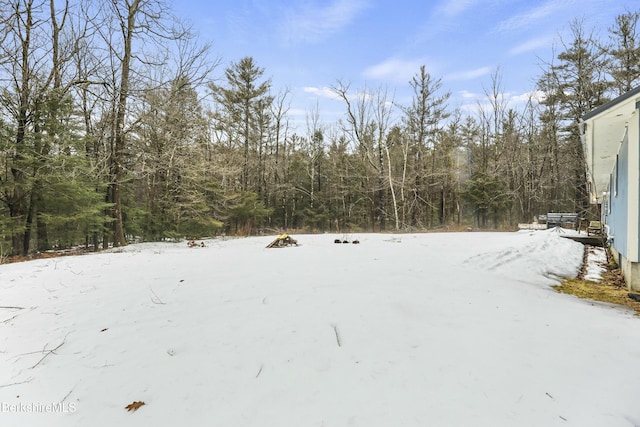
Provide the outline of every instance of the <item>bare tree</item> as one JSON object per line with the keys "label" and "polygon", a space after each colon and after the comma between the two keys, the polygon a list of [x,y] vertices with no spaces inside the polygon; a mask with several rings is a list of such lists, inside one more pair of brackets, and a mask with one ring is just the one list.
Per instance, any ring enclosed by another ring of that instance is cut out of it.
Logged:
{"label": "bare tree", "polygon": [[[154,86],[153,77],[153,70],[167,65],[171,55],[170,50],[173,45],[179,53],[175,67],[178,75],[190,84],[195,79],[203,79],[206,75],[207,62],[200,60],[207,51],[207,46],[198,48],[188,42],[193,36],[189,29],[173,20],[165,4],[158,0],[115,0],[105,5],[102,11],[103,19],[99,28],[111,61],[109,84],[112,109],[108,140],[109,152],[109,187],[107,193],[107,201],[113,204],[113,245],[126,245],[122,195],[127,175],[127,165],[129,158],[127,139],[132,128],[131,120],[133,116],[130,104],[134,101],[135,96]],[[155,86],[162,86],[166,81],[156,81]]]}
{"label": "bare tree", "polygon": [[[386,225],[386,195],[387,185],[392,197],[395,223],[395,229],[399,228],[399,218],[393,178],[390,169],[390,159],[388,155],[387,136],[391,126],[392,110],[393,102],[389,99],[387,91],[382,89],[375,92],[371,92],[365,88],[353,97],[349,92],[349,86],[338,82],[333,91],[346,103],[346,125],[344,129],[363,157],[366,164],[370,166],[375,175],[374,198],[374,206],[373,217],[378,220],[380,229],[385,231]],[[387,156],[388,171],[385,170],[385,156]]]}
{"label": "bare tree", "polygon": [[308,193],[310,198],[310,206],[313,210],[314,205],[316,189],[320,190],[320,163],[324,153],[324,131],[323,126],[320,121],[320,115],[317,103],[312,111],[307,112],[306,117],[306,122],[307,134],[305,139],[306,143],[306,151],[308,155],[307,170],[309,181]]}

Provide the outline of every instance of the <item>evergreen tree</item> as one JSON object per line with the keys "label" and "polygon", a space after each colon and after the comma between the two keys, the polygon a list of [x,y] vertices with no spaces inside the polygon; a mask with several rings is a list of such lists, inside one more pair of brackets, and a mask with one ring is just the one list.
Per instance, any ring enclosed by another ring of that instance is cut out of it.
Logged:
{"label": "evergreen tree", "polygon": [[640,12],[628,12],[616,17],[614,26],[609,28],[609,32],[610,44],[604,48],[605,52],[609,59],[606,63],[607,69],[613,80],[613,84],[618,96],[632,89],[640,83],[640,34],[638,31],[638,24],[640,17]]}
{"label": "evergreen tree", "polygon": [[219,113],[213,118],[220,123],[221,128],[230,142],[234,145],[241,147],[243,155],[242,160],[242,172],[240,178],[240,190],[245,191],[257,191],[259,178],[255,174],[258,161],[257,154],[263,141],[259,139],[261,124],[259,118],[265,114],[271,103],[272,98],[269,94],[271,84],[270,80],[261,81],[265,70],[257,66],[252,57],[244,57],[238,62],[233,64],[225,70],[226,86],[210,84],[210,88],[219,107]]}
{"label": "evergreen tree", "polygon": [[404,114],[404,123],[407,140],[405,155],[407,160],[412,164],[405,164],[403,168],[409,174],[408,178],[411,183],[412,200],[409,204],[408,214],[411,219],[411,226],[419,226],[432,223],[433,219],[432,215],[437,197],[431,190],[439,186],[436,175],[439,173],[433,168],[435,164],[432,156],[444,122],[449,116],[447,103],[451,95],[449,91],[443,91],[441,79],[435,79],[428,73],[424,64],[410,82],[413,93],[411,106],[403,108]]}
{"label": "evergreen tree", "polygon": [[206,171],[208,166],[204,150],[207,136],[205,119],[195,90],[186,79],[179,77],[170,82],[167,88],[152,89],[145,93],[145,107],[138,121],[138,149],[140,153],[140,169],[134,169],[140,178],[140,200],[146,201],[145,205],[138,204],[139,212],[144,212],[144,221],[138,226],[146,240],[158,240],[166,238],[210,236],[222,224],[213,218],[211,203],[207,198],[210,189]]}
{"label": "evergreen tree", "polygon": [[482,228],[489,226],[490,219],[494,228],[499,227],[499,219],[503,214],[509,203],[509,198],[507,186],[502,178],[498,176],[489,174],[481,171],[476,171],[470,178],[469,184],[468,188],[464,191],[463,196],[472,206],[475,213],[477,225]]}
{"label": "evergreen tree", "polygon": [[547,95],[543,103],[557,103],[553,110],[560,115],[555,119],[559,125],[558,132],[552,137],[559,138],[560,146],[558,156],[570,162],[566,167],[568,171],[568,180],[561,184],[573,192],[567,196],[572,205],[566,208],[580,212],[589,209],[584,154],[579,132],[579,124],[583,115],[606,102],[610,84],[606,79],[605,62],[602,51],[598,49],[593,33],[586,33],[582,21],[574,20],[570,26],[573,39],[568,43],[562,42],[563,50],[557,56],[558,63],[549,65],[542,78]]}

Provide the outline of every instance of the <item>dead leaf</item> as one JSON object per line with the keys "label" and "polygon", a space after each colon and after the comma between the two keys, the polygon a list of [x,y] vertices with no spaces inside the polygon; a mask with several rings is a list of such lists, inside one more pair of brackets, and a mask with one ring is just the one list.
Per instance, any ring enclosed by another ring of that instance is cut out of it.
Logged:
{"label": "dead leaf", "polygon": [[139,401],[135,401],[125,407],[125,410],[126,408],[128,412],[135,411],[145,404],[145,402]]}
{"label": "dead leaf", "polygon": [[104,332],[108,330],[108,328],[103,328],[103,330],[102,328],[100,332]]}
{"label": "dead leaf", "polygon": [[179,281],[180,283],[184,282],[184,279],[182,279]]}

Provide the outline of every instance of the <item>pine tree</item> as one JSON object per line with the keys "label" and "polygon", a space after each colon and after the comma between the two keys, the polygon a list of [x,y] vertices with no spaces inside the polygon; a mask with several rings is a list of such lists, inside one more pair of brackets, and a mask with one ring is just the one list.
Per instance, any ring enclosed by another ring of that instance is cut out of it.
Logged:
{"label": "pine tree", "polygon": [[402,168],[410,174],[407,179],[411,181],[412,201],[404,203],[409,205],[408,214],[411,219],[411,226],[418,226],[432,223],[432,208],[437,197],[431,190],[437,187],[433,159],[433,153],[444,122],[449,116],[447,103],[451,95],[449,91],[443,91],[442,81],[431,76],[423,65],[410,81],[413,94],[411,106],[403,108],[405,133],[407,137],[405,155],[407,161],[412,161],[412,165],[406,164]]}
{"label": "pine tree", "polygon": [[229,141],[241,147],[243,155],[240,185],[242,191],[257,191],[259,178],[252,173],[258,165],[257,153],[262,142],[258,137],[260,133],[260,124],[259,117],[264,114],[271,104],[272,98],[269,94],[271,84],[270,80],[260,81],[264,74],[264,69],[257,66],[252,57],[244,57],[239,62],[231,64],[225,71],[226,86],[212,84],[210,88],[219,107],[219,113],[215,118],[225,133]]}
{"label": "pine tree", "polygon": [[567,204],[560,201],[558,205],[581,212],[589,208],[588,194],[586,186],[584,154],[579,132],[579,124],[583,115],[606,102],[610,84],[606,79],[605,62],[602,51],[598,49],[593,33],[587,33],[581,21],[576,20],[571,23],[572,40],[568,43],[562,42],[563,50],[557,56],[558,64],[549,64],[540,81],[545,84],[541,87],[548,94],[542,104],[556,103],[554,107],[547,110],[554,111],[559,115],[554,119],[548,118],[549,123],[555,121],[559,124],[558,131],[551,137],[559,139],[558,157],[569,162],[565,167],[568,172],[567,181],[563,182],[564,189],[572,192],[567,197]]}
{"label": "pine tree", "polygon": [[610,59],[606,62],[607,69],[613,80],[613,84],[618,96],[632,89],[640,83],[640,34],[638,31],[638,24],[640,17],[640,12],[628,12],[616,17],[614,26],[609,29],[610,44],[603,49]]}
{"label": "pine tree", "polygon": [[207,124],[196,91],[185,78],[179,77],[169,83],[166,88],[150,89],[144,95],[145,107],[138,120],[137,133],[139,137],[136,149],[141,154],[139,161],[141,167],[135,170],[140,179],[139,195],[144,204],[136,203],[145,220],[138,225],[143,237],[147,240],[159,240],[167,238],[189,237],[193,238],[205,235],[213,235],[222,224],[214,218],[207,196],[210,189],[207,180],[208,163],[206,155]]}

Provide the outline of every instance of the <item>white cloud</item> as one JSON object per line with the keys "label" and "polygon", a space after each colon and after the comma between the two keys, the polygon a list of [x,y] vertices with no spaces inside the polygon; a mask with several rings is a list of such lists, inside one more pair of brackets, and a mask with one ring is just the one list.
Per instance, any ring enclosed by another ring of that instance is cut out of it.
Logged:
{"label": "white cloud", "polygon": [[[484,110],[491,110],[493,107],[486,93],[471,92],[463,89],[455,92],[455,99],[461,104],[457,107],[466,114],[475,114],[479,111]],[[498,94],[499,99],[503,100],[512,107],[516,107],[524,105],[530,98],[535,102],[539,102],[540,94],[535,91],[534,91],[512,96],[509,92],[503,92]]]}
{"label": "white cloud", "polygon": [[311,4],[305,3],[296,9],[285,13],[285,21],[283,33],[286,44],[311,43],[320,41],[338,32],[351,23],[361,11],[368,6],[368,0],[334,0],[327,5]]}
{"label": "white cloud", "polygon": [[476,93],[470,92],[466,90],[461,90],[456,93],[462,98],[465,99],[476,99],[481,97],[483,95],[480,95]]}
{"label": "white cloud", "polygon": [[509,102],[518,104],[523,103],[527,103],[530,99],[535,103],[539,103],[543,101],[546,97],[546,93],[538,90],[527,92],[520,95],[510,96],[509,98]]}
{"label": "white cloud", "polygon": [[528,27],[535,25],[544,19],[557,13],[561,10],[566,8],[570,4],[574,3],[573,1],[555,0],[550,0],[545,3],[528,11],[527,13],[516,15],[499,23],[495,30],[498,32],[508,32]]}
{"label": "white cloud", "polygon": [[545,36],[543,37],[539,37],[528,40],[516,46],[509,50],[509,55],[517,55],[533,51],[539,48],[546,47],[550,47],[554,40],[554,36]]}
{"label": "white cloud", "polygon": [[419,72],[421,66],[425,64],[424,59],[416,59],[406,60],[395,58],[390,58],[380,63],[369,67],[363,72],[364,77],[368,79],[386,80],[390,80],[397,82],[405,83],[411,80],[414,75]]}
{"label": "white cloud", "polygon": [[439,12],[447,16],[455,16],[460,14],[471,8],[478,3],[478,0],[446,0],[438,6]]}
{"label": "white cloud", "polygon": [[336,100],[341,99],[339,95],[335,91],[329,87],[324,86],[322,87],[304,87],[303,90],[306,93],[310,93],[319,97],[324,98]]}
{"label": "white cloud", "polygon": [[[462,104],[459,108],[464,112],[472,114],[477,112],[480,110],[491,110],[493,107],[486,94],[475,93],[464,90],[456,92],[457,96],[462,100]],[[498,97],[506,102],[510,107],[519,108],[523,106],[531,100],[534,104],[542,102],[545,97],[545,92],[534,90],[516,95],[506,92],[499,93]]]}
{"label": "white cloud", "polygon": [[492,67],[482,67],[477,69],[448,74],[442,80],[470,80],[490,74],[492,71]]}

